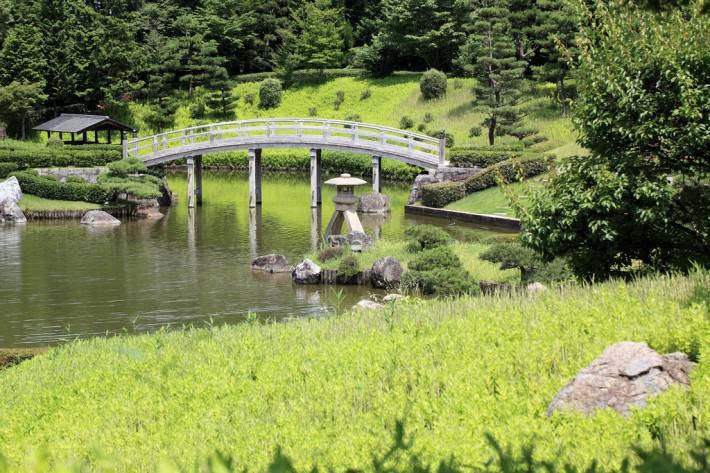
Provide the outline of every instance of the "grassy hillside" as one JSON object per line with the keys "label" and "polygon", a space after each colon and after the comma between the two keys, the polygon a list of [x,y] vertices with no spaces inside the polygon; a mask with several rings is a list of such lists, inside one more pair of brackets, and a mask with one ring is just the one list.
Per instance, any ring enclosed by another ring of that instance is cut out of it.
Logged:
{"label": "grassy hillside", "polygon": [[[258,106],[258,82],[243,83],[236,86],[233,91],[239,98],[235,112],[237,119],[269,117],[308,117],[310,108],[316,108],[318,118],[343,119],[349,115],[359,114],[361,121],[397,127],[403,116],[412,117],[416,126],[424,122],[425,113],[431,113],[433,120],[425,126],[430,130],[445,129],[454,135],[456,145],[472,144],[487,145],[485,136],[469,138],[469,129],[483,120],[484,114],[476,111],[472,99],[471,89],[474,82],[470,79],[449,79],[447,96],[441,100],[428,101],[422,100],[419,88],[419,76],[410,74],[379,79],[344,77],[330,80],[320,84],[297,84],[285,90],[281,105],[275,109],[261,110]],[[533,111],[528,118],[529,123],[539,128],[542,134],[548,137],[549,141],[538,145],[536,149],[550,151],[575,141],[570,119],[562,118],[546,97],[542,96],[531,100]],[[175,128],[180,128],[201,122],[190,117],[190,107],[202,92],[198,91],[192,100],[188,99],[177,111]],[[143,136],[153,133],[141,118],[145,115],[145,105],[135,103],[130,106],[134,119]],[[345,101],[337,111],[334,106],[337,91],[345,92]],[[245,99],[250,93],[256,98],[251,106]],[[501,143],[518,141],[511,137],[501,137]],[[360,99],[364,90],[370,90],[370,98]],[[203,119],[208,122],[214,119]]]}
{"label": "grassy hillside", "polygon": [[[115,465],[110,471],[155,471],[170,472],[163,459],[168,458],[191,472],[198,460],[218,451],[233,458],[236,465],[263,471],[279,445],[299,469],[318,463],[322,470],[352,468],[371,469],[372,455],[384,456],[398,419],[414,437],[413,451],[430,464],[453,457],[457,465],[481,466],[494,454],[484,438],[487,431],[516,454],[522,444],[534,443],[536,460],[587,467],[597,459],[599,471],[618,471],[623,457],[634,457],[633,445],[650,448],[664,443],[682,464],[690,463],[689,449],[710,434],[710,324],[708,292],[710,273],[696,273],[689,277],[659,276],[630,283],[612,282],[591,287],[572,286],[527,297],[496,297],[433,301],[417,300],[376,312],[270,324],[249,323],[236,326],[77,341],[51,350],[48,354],[0,372],[0,451],[8,459],[9,471],[29,471],[26,453],[50,444],[38,464],[55,466],[71,458],[90,462],[92,472]],[[545,409],[558,390],[610,344],[624,340],[645,341],[661,352],[685,351],[698,361],[689,390],[673,389],[652,401],[646,409],[624,418],[610,411],[588,418],[572,415],[545,416]]]}

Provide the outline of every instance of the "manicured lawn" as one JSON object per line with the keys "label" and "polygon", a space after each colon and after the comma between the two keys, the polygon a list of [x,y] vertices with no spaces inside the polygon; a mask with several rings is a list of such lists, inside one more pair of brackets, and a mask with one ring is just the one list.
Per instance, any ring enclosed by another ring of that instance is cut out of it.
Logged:
{"label": "manicured lawn", "polygon": [[531,192],[544,183],[544,176],[539,176],[521,183],[520,182],[511,184],[504,189],[498,186],[494,187],[470,194],[463,199],[452,203],[445,207],[449,209],[477,213],[515,217],[514,211],[510,206],[509,198],[507,193],[511,193],[524,204],[530,197]]}
{"label": "manicured lawn", "polygon": [[[691,463],[690,449],[710,435],[710,356],[709,273],[695,273],[689,277],[658,276],[629,283],[613,282],[591,286],[572,285],[538,294],[404,302],[376,312],[297,320],[285,323],[246,323],[241,325],[75,341],[0,373],[0,449],[13,471],[34,471],[32,465],[49,465],[52,471],[70,458],[88,463],[85,471],[179,471],[167,466],[176,462],[185,471],[224,471],[197,469],[201,460],[217,451],[233,459],[236,470],[264,471],[279,446],[301,472],[318,463],[320,471],[373,470],[373,456],[382,457],[391,445],[396,423],[401,420],[413,440],[412,452],[429,465],[448,459],[471,468],[482,467],[494,454],[484,435],[489,433],[518,457],[524,445],[534,444],[536,460],[549,462],[560,471],[561,464],[575,465],[575,471],[620,471],[622,458],[638,461],[633,447],[654,448],[664,444],[681,465]],[[554,396],[571,378],[610,345],[623,340],[644,341],[661,353],[684,351],[697,360],[690,389],[670,389],[627,418],[609,410],[588,418],[570,414],[547,417],[546,408]],[[597,469],[586,469],[597,460]],[[412,471],[402,466],[393,471]]]}
{"label": "manicured lawn", "polygon": [[19,204],[23,210],[40,211],[63,210],[89,210],[102,208],[100,205],[81,201],[70,201],[52,200],[43,198],[28,194],[23,194],[23,197]]}

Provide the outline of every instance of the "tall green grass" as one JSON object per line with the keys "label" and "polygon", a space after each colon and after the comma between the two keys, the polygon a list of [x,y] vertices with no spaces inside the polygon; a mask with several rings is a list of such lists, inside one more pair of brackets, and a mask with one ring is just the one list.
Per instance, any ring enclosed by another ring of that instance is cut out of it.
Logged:
{"label": "tall green grass", "polygon": [[[651,449],[663,443],[681,464],[690,464],[689,449],[710,435],[710,320],[708,315],[710,274],[701,271],[690,276],[658,276],[629,283],[611,282],[590,287],[573,285],[531,296],[487,297],[432,301],[415,300],[372,312],[271,324],[256,323],[137,336],[77,341],[51,350],[48,354],[0,372],[0,450],[13,471],[31,471],[27,453],[46,446],[43,462],[51,470],[71,458],[88,462],[91,471],[155,471],[166,457],[188,471],[216,450],[232,457],[236,466],[258,471],[270,464],[278,445],[300,470],[318,464],[321,470],[352,468],[372,471],[371,455],[385,453],[399,419],[416,440],[411,449],[429,464],[453,458],[457,464],[481,468],[493,453],[484,436],[487,432],[515,451],[531,442],[536,445],[535,460],[586,467],[596,459],[598,471],[619,471],[623,457],[634,457],[633,445]],[[570,414],[547,417],[544,410],[557,391],[612,343],[624,340],[645,341],[660,352],[685,351],[699,360],[689,389],[673,388],[627,418],[606,411],[589,418]]]}

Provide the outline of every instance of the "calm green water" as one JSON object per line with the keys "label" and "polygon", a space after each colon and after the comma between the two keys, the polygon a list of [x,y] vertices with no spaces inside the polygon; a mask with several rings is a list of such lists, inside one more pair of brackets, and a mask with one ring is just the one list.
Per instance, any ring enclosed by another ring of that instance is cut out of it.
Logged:
{"label": "calm green water", "polygon": [[[207,174],[204,179],[204,206],[189,212],[184,197],[176,207],[162,210],[168,215],[160,221],[125,221],[120,227],[104,229],[86,228],[76,221],[32,222],[23,226],[0,226],[0,347],[13,347],[47,345],[82,337],[129,332],[150,332],[166,326],[201,325],[212,323],[239,322],[250,312],[260,317],[322,316],[339,305],[344,307],[354,304],[368,289],[351,287],[344,290],[344,300],[338,301],[334,289],[323,286],[307,287],[293,285],[289,275],[268,275],[250,272],[250,260],[259,254],[284,253],[293,263],[320,240],[320,234],[333,210],[333,190],[325,187],[323,211],[313,213],[309,207],[309,185],[306,177],[265,175],[262,208],[254,211],[247,209],[247,180],[244,174]],[[383,191],[392,197],[393,211],[388,217],[362,217],[368,234],[395,239],[411,224],[426,222],[444,225],[458,237],[487,230],[459,225],[450,226],[444,221],[404,216],[403,209],[410,187],[402,185],[386,185]],[[186,189],[186,178],[180,174],[170,177],[171,188],[183,197]]]}

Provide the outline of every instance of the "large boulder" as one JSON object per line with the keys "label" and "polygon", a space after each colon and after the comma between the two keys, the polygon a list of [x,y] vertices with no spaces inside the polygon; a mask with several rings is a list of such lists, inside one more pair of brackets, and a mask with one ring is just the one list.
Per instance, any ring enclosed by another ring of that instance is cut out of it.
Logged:
{"label": "large boulder", "polygon": [[376,288],[386,289],[395,287],[399,285],[403,271],[403,269],[399,261],[393,257],[387,256],[378,260],[373,264],[370,277],[372,285]]}
{"label": "large boulder", "polygon": [[288,262],[287,258],[285,256],[277,254],[271,254],[269,255],[259,256],[252,261],[251,266],[252,270],[262,271],[272,273],[287,273],[292,271],[292,269]]}
{"label": "large boulder", "polygon": [[27,222],[26,218],[23,212],[17,203],[9,199],[0,202],[0,223],[9,222],[23,224]]}
{"label": "large boulder", "polygon": [[8,201],[17,204],[21,200],[23,195],[19,182],[15,176],[12,176],[0,184],[0,203]]}
{"label": "large boulder", "polygon": [[104,211],[96,210],[92,210],[85,213],[81,220],[81,225],[100,226],[106,226],[119,225],[122,223],[117,219],[111,215]]}
{"label": "large boulder", "polygon": [[374,214],[384,214],[390,211],[390,199],[387,195],[379,193],[371,193],[360,196],[358,204],[358,211],[363,213]]}
{"label": "large boulder", "polygon": [[363,311],[376,310],[385,307],[381,304],[368,299],[363,299],[353,306],[351,310],[358,311]]}
{"label": "large boulder", "polygon": [[611,408],[624,415],[628,413],[631,407],[644,407],[650,398],[674,385],[688,386],[690,382],[689,373],[694,365],[684,353],[660,355],[644,343],[630,342],[621,342],[609,347],[587,367],[581,370],[574,379],[559,392],[548,407],[547,414],[550,415],[556,411],[575,411],[591,415],[596,409]]}
{"label": "large boulder", "polygon": [[295,283],[300,284],[318,284],[321,280],[321,268],[309,259],[305,259],[294,268],[292,272],[292,278]]}

